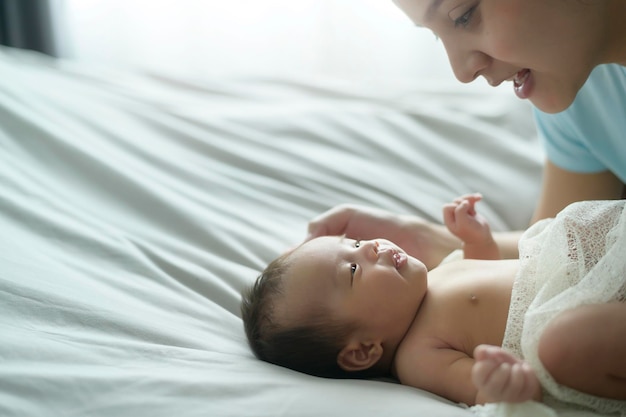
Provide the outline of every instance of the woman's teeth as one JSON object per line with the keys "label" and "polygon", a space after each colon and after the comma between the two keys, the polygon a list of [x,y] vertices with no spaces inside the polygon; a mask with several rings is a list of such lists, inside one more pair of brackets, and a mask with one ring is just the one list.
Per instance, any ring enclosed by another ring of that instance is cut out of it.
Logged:
{"label": "woman's teeth", "polygon": [[513,81],[516,88],[517,88],[524,84],[530,73],[529,69],[524,69],[520,71],[513,77]]}

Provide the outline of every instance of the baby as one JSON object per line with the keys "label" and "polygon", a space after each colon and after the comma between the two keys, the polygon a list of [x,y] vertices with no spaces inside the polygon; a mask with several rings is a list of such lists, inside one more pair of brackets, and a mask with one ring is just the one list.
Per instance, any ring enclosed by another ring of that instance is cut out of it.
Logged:
{"label": "baby", "polygon": [[[533,256],[525,254],[524,238],[520,244],[520,260],[501,260],[487,222],[474,208],[481,195],[474,194],[461,197],[443,207],[444,221],[449,230],[463,241],[464,259],[446,262],[430,271],[417,259],[409,256],[392,242],[382,239],[359,241],[340,236],[327,236],[314,239],[281,256],[270,264],[243,298],[242,313],[249,342],[256,356],[263,360],[317,376],[344,378],[392,376],[401,382],[468,405],[487,402],[540,400],[546,396],[591,407],[599,411],[626,411],[626,269],[621,260],[615,275],[607,278],[613,287],[600,291],[604,296],[572,302],[581,291],[576,283],[595,289],[600,287],[588,270],[602,265],[601,260],[613,250],[623,259],[626,213],[623,202],[595,202],[600,208],[573,204],[554,220],[563,230],[545,221],[529,230],[526,244]],[[533,257],[558,266],[565,279],[544,279]],[[562,236],[562,259],[540,251],[556,248],[543,246],[554,234]],[[598,257],[588,258],[585,246],[588,242],[578,235],[602,241]],[[564,301],[546,318],[535,300],[540,299],[547,305],[564,296]],[[529,313],[534,314],[541,326],[526,318]],[[526,335],[526,326],[537,334]],[[572,263],[576,275],[566,268]],[[566,292],[577,288],[574,297]]]}

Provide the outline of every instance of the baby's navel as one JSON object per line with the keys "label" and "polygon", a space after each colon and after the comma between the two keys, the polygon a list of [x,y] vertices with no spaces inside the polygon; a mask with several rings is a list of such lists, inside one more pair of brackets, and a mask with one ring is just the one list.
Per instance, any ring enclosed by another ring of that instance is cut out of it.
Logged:
{"label": "baby's navel", "polygon": [[478,302],[478,298],[475,294],[471,293],[469,299],[470,297],[470,302],[472,303],[476,303]]}

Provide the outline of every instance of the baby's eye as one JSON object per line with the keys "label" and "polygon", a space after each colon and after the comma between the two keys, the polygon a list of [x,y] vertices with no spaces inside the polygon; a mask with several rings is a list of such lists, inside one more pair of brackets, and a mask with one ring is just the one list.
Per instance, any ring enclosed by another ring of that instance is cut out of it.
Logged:
{"label": "baby's eye", "polygon": [[360,247],[360,240],[356,240],[355,243],[355,247],[358,248]]}
{"label": "baby's eye", "polygon": [[353,281],[357,268],[358,268],[357,264],[354,264],[354,263],[350,265],[351,275],[351,287],[352,285]]}

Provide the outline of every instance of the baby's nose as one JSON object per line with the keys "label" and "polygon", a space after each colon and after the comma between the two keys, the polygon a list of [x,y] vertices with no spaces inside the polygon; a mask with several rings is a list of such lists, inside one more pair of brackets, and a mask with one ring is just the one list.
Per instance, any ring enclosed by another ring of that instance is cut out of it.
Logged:
{"label": "baby's nose", "polygon": [[373,257],[371,258],[375,260],[378,258],[378,254],[380,246],[379,242],[376,240],[369,240],[369,241],[361,243],[361,247],[365,250],[367,255]]}
{"label": "baby's nose", "polygon": [[393,246],[383,244],[379,246],[377,255],[378,261],[383,263],[388,266],[395,266],[397,269],[398,255],[398,250]]}
{"label": "baby's nose", "polygon": [[382,254],[391,253],[395,253],[395,249],[391,246],[382,244],[384,245],[379,245],[378,250],[378,255],[381,256]]}

